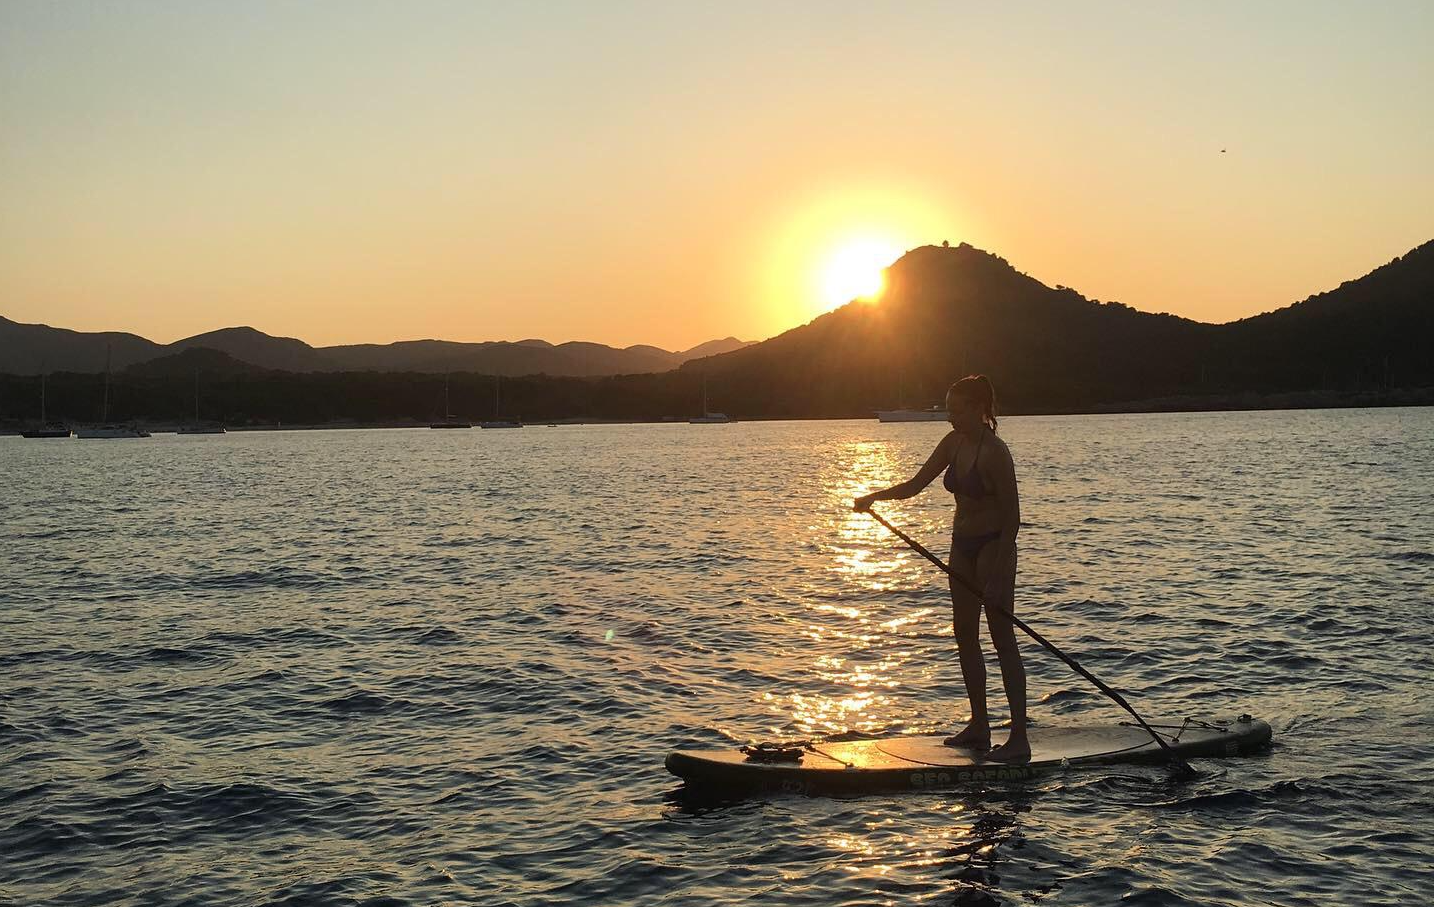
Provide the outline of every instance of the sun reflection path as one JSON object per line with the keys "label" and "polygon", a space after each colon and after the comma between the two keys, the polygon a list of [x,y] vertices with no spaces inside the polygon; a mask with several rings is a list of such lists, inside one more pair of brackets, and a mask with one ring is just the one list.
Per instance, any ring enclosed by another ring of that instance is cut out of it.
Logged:
{"label": "sun reflection path", "polygon": [[[857,497],[894,484],[904,477],[889,444],[883,442],[861,441],[844,445],[827,486],[833,514],[841,514],[836,526],[812,528],[826,531],[837,540],[832,547],[833,569],[849,581],[854,581],[870,591],[878,592],[890,589],[903,569],[912,560],[909,553],[888,544],[881,527],[869,517],[851,510],[851,502]],[[888,509],[900,512],[900,502],[887,502]]]}
{"label": "sun reflection path", "polygon": [[[807,528],[813,538],[831,540],[821,546],[830,583],[825,583],[802,602],[806,613],[804,632],[813,655],[807,680],[789,692],[770,692],[764,695],[766,710],[782,723],[770,730],[778,735],[829,736],[860,732],[896,732],[903,728],[914,707],[899,694],[903,685],[928,682],[932,669],[923,644],[914,640],[946,629],[945,611],[931,597],[943,595],[938,584],[931,584],[926,563],[904,548],[893,544],[887,532],[868,516],[850,510],[853,498],[901,481],[914,466],[899,459],[892,443],[884,441],[852,441],[835,449],[821,478],[827,498],[826,518]],[[922,523],[914,514],[931,506],[909,508],[906,502],[886,502],[885,511],[909,523]]]}

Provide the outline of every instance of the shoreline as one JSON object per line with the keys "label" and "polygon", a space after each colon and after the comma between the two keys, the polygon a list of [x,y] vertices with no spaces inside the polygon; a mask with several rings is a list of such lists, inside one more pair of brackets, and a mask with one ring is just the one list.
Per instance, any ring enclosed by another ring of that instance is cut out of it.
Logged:
{"label": "shoreline", "polygon": [[[1216,395],[1158,397],[1126,402],[1071,408],[1049,407],[1016,408],[1003,412],[1001,416],[1069,416],[1092,415],[1245,412],[1394,408],[1413,408],[1434,406],[1434,388],[1411,388],[1385,391],[1355,392],[1295,392],[1276,394],[1243,393]],[[323,423],[277,423],[225,426],[227,432],[314,431],[391,429],[429,429],[430,423],[410,420],[386,420],[373,422],[339,421]],[[565,418],[524,423],[526,428],[563,427],[594,425],[687,425],[686,418],[669,417],[657,419]],[[858,415],[733,419],[733,424],[744,422],[823,421],[877,420],[873,414]],[[183,422],[136,421],[137,426],[153,433],[175,433]],[[30,425],[11,423],[0,428],[0,436],[17,436]],[[71,428],[89,423],[71,423]],[[475,424],[472,430],[481,431]]]}

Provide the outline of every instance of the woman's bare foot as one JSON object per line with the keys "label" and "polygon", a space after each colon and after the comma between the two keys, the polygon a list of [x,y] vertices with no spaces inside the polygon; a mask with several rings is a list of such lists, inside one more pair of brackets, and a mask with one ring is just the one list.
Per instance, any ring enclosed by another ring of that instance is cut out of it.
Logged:
{"label": "woman's bare foot", "polygon": [[1005,742],[989,750],[984,757],[988,761],[1005,762],[1009,763],[1030,761],[1031,753],[1030,745],[1026,736],[1023,732],[1018,736],[1014,734]]}
{"label": "woman's bare foot", "polygon": [[943,740],[943,745],[956,748],[966,748],[983,751],[990,749],[990,733],[989,724],[983,722],[979,723],[973,720],[960,732]]}

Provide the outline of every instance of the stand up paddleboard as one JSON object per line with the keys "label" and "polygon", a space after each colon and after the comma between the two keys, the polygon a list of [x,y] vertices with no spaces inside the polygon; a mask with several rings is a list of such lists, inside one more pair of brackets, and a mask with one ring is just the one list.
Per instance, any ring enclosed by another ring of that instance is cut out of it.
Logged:
{"label": "stand up paddleboard", "polygon": [[[1081,765],[1166,761],[1171,756],[1140,726],[1124,725],[1098,727],[1029,727],[1032,759],[1017,764],[986,761],[974,750],[944,746],[941,736],[904,736],[843,742],[799,743],[785,746],[768,744],[732,750],[675,751],[668,756],[665,767],[693,787],[717,793],[781,792],[786,793],[852,793],[949,787],[972,783],[1027,779]],[[1182,757],[1218,757],[1245,754],[1267,746],[1273,736],[1269,723],[1244,714],[1233,721],[1182,720],[1150,723],[1175,755]]]}

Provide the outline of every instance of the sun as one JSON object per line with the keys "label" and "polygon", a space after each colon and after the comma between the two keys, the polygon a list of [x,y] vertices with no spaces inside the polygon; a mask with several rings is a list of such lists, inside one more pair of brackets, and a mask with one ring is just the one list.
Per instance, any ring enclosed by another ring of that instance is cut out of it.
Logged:
{"label": "sun", "polygon": [[902,249],[898,243],[877,238],[865,237],[848,240],[836,246],[826,257],[819,270],[819,291],[822,304],[829,310],[857,299],[868,300],[877,298],[885,287],[884,269],[901,255]]}
{"label": "sun", "polygon": [[774,335],[857,300],[878,302],[885,291],[885,270],[898,261],[906,251],[950,237],[965,237],[976,233],[934,187],[912,183],[903,176],[855,175],[844,177],[828,175],[810,185],[774,196],[766,228],[752,232],[745,257],[751,264],[751,298],[764,308]]}

